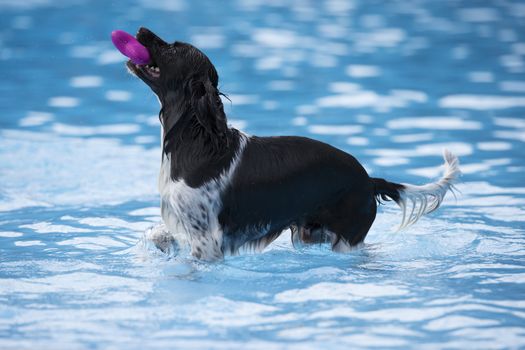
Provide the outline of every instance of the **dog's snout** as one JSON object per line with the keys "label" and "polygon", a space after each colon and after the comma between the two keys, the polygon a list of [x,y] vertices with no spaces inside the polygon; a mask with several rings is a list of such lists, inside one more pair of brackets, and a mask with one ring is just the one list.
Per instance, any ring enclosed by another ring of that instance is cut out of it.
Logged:
{"label": "dog's snout", "polygon": [[154,45],[162,46],[163,45],[167,45],[167,43],[150,30],[149,29],[144,27],[140,27],[136,35],[137,40],[142,44],[147,47]]}
{"label": "dog's snout", "polygon": [[148,29],[144,27],[140,27],[136,35],[137,40],[143,44],[144,45],[148,45],[148,44],[152,43],[153,40],[152,39],[157,36],[156,35]]}

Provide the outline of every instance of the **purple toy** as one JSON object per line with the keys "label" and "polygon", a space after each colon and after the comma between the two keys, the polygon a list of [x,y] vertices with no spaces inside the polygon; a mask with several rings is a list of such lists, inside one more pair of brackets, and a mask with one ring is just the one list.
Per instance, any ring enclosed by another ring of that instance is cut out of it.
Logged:
{"label": "purple toy", "polygon": [[124,55],[130,58],[132,62],[138,65],[144,65],[150,63],[150,55],[146,47],[145,47],[135,39],[135,37],[121,30],[116,30],[111,33],[111,38],[113,43],[118,50]]}

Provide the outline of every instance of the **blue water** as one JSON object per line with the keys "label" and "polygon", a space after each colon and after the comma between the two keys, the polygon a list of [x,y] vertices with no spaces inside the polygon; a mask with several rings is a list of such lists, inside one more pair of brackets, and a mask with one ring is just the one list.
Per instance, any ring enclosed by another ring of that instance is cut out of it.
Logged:
{"label": "blue water", "polygon": [[[525,3],[518,1],[301,1],[285,0],[193,1],[185,0],[89,1],[0,0],[0,349],[225,349],[472,348],[525,348]],[[395,181],[422,184],[440,176],[441,148],[448,147],[461,158],[463,174],[457,197],[448,196],[441,209],[400,233],[395,231],[402,218],[396,205],[383,205],[363,247],[349,254],[334,254],[325,246],[294,250],[287,231],[262,254],[227,257],[223,263],[209,264],[192,260],[187,254],[165,254],[155,249],[150,239],[160,223],[156,185],[160,154],[157,98],[123,68],[123,58],[110,44],[109,31],[118,28],[133,32],[143,24],[167,39],[193,42],[210,56],[221,76],[220,88],[232,99],[225,104],[231,124],[253,135],[293,134],[317,138],[354,154],[372,174]]]}

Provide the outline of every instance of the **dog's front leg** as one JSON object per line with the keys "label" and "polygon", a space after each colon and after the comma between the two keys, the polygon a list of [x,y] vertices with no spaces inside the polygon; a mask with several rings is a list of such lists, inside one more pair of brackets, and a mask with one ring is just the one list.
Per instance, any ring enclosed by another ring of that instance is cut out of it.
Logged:
{"label": "dog's front leg", "polygon": [[201,260],[210,261],[216,261],[221,260],[225,257],[221,248],[222,244],[222,231],[218,232],[215,232],[211,230],[207,230],[203,231],[191,231],[190,236],[191,255],[196,258]]}

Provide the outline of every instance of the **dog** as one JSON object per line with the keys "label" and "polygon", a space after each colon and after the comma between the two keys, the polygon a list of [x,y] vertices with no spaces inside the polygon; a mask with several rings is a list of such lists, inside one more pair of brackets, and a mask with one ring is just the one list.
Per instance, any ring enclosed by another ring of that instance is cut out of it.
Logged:
{"label": "dog", "polygon": [[244,249],[260,251],[270,244],[286,229],[291,229],[293,245],[329,242],[333,251],[346,252],[363,242],[376,216],[377,206],[383,200],[394,200],[402,208],[401,228],[414,223],[423,215],[431,212],[439,207],[446,193],[451,190],[460,173],[458,158],[448,151],[444,151],[445,171],[440,181],[422,186],[395,183],[379,178],[371,178],[360,163],[351,155],[328,144],[305,137],[289,136],[263,137],[249,136],[240,131],[228,126],[218,85],[219,77],[214,66],[205,54],[190,44],[181,42],[167,43],[147,28],[140,28],[135,38],[150,52],[151,63],[140,66],[128,61],[128,70],[148,85],[158,98],[161,106],[159,115],[162,131],[162,158],[159,179],[162,218],[169,232],[183,236],[191,248],[191,253],[195,258],[210,261],[219,260],[228,254],[235,254]]}

